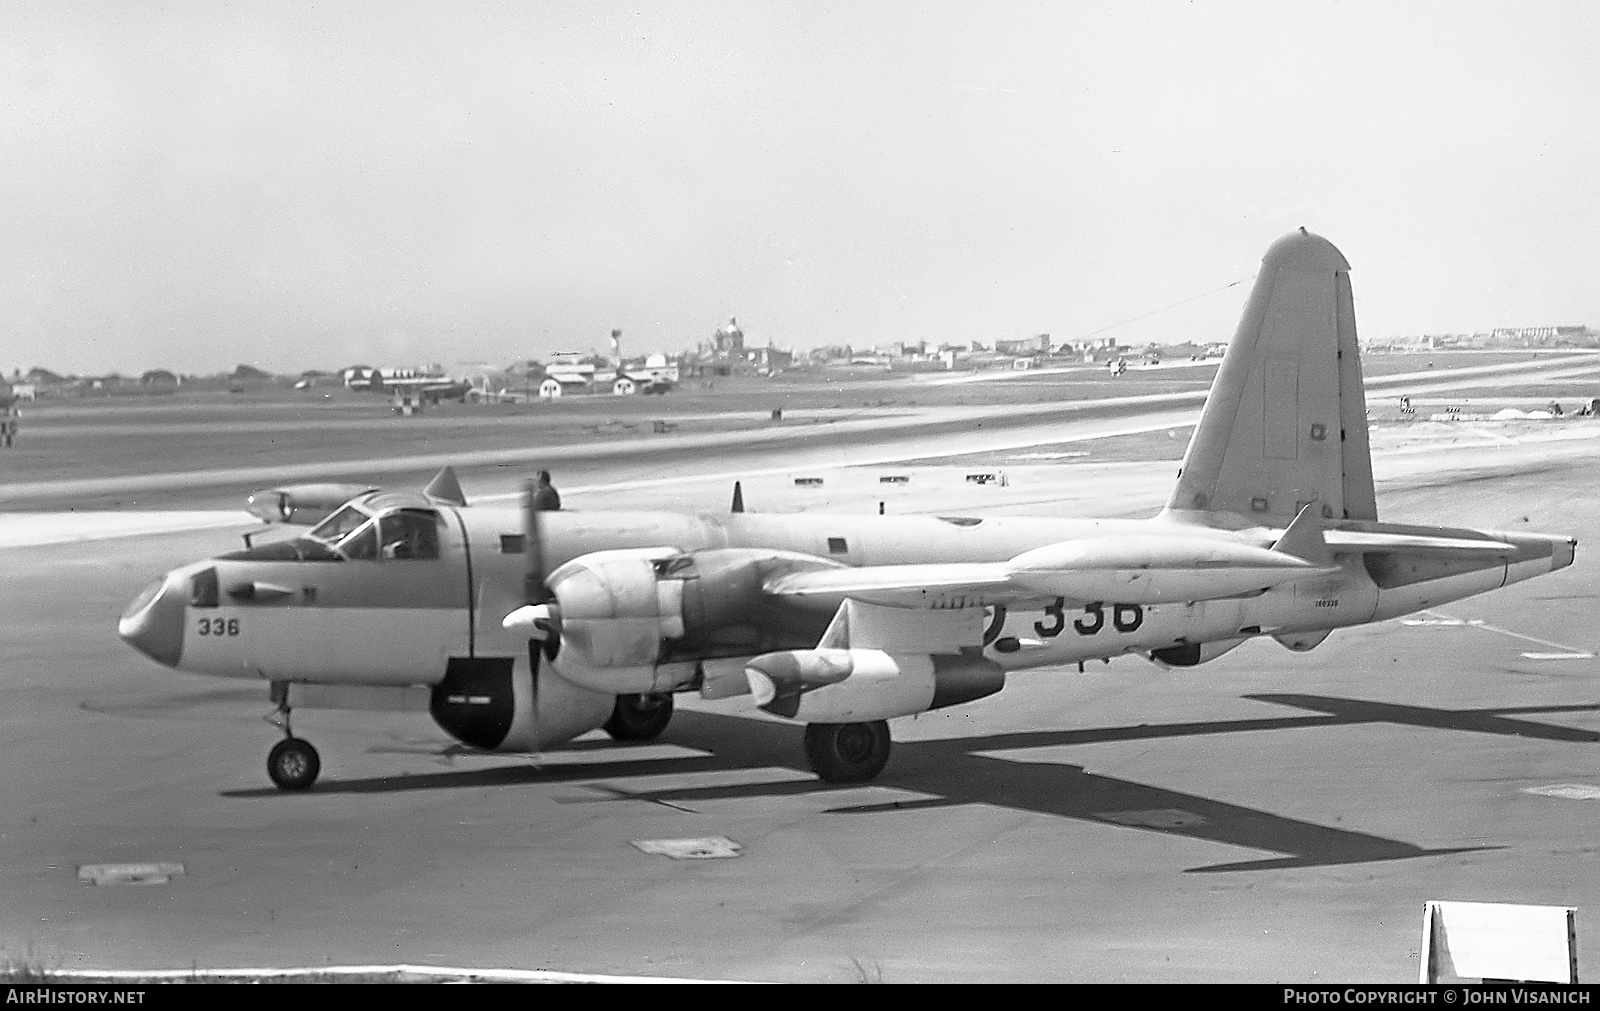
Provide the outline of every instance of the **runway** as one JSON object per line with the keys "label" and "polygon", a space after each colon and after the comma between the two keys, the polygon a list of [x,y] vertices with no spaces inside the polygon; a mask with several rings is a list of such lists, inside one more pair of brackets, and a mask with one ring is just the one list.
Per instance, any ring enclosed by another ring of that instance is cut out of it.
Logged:
{"label": "runway", "polygon": [[[541,439],[539,429],[508,425],[508,418],[431,418],[418,432],[430,433],[435,445],[452,432],[457,447],[417,453],[416,446],[429,444],[429,434],[403,441],[403,448],[371,441],[353,456],[336,435],[404,436],[408,422],[387,417],[344,418],[335,427],[309,425],[302,417],[257,422],[45,426],[37,432],[54,452],[108,441],[114,432],[137,438],[116,459],[97,462],[112,473],[0,479],[0,510],[226,508],[249,491],[282,482],[369,481],[392,486],[420,485],[443,465],[457,468],[468,490],[503,495],[533,467],[553,467],[568,485],[609,482],[603,475],[619,468],[628,476],[646,471],[693,477],[709,470],[732,472],[730,456],[750,471],[774,471],[773,458],[783,466],[883,462],[942,455],[949,439],[974,440],[975,452],[1100,438],[1110,431],[1147,431],[1195,423],[1206,394],[1201,390],[1040,402],[799,411],[771,424],[770,414],[669,414],[669,425],[705,423],[715,430],[574,439]],[[1369,377],[1366,386],[1373,404],[1380,398],[1565,383],[1575,392],[1563,394],[1572,403],[1586,402],[1587,382],[1600,372],[1600,354],[1579,353],[1526,361]],[[175,442],[203,437],[181,469],[127,464],[165,439]],[[286,436],[315,434],[326,442],[303,446]],[[641,431],[642,414],[618,430]],[[901,383],[901,393],[915,393],[916,384]]]}
{"label": "runway", "polygon": [[[162,968],[399,963],[775,981],[1414,981],[1423,901],[1433,898],[1577,905],[1581,965],[1600,957],[1587,912],[1600,907],[1592,826],[1600,779],[1594,586],[1586,563],[1417,618],[1340,632],[1306,656],[1257,641],[1191,672],[1164,672],[1140,659],[1016,675],[1000,696],[895,723],[896,755],[876,784],[840,790],[805,771],[796,727],[746,710],[680,696],[680,711],[661,743],[618,749],[597,735],[539,759],[459,755],[423,715],[297,711],[296,730],[323,750],[324,778],[308,795],[284,795],[268,786],[261,763],[274,738],[263,689],[176,674],[139,657],[114,638],[115,616],[148,578],[176,563],[237,545],[231,528],[9,547],[0,598],[9,632],[0,642],[8,704],[0,715],[7,804],[0,805],[0,946],[5,957],[49,968]],[[1569,426],[1570,437],[1378,446],[1380,510],[1389,519],[1568,532],[1595,544],[1594,439]],[[941,509],[1147,515],[1166,495],[1172,463],[1006,467],[1006,486],[979,485],[920,462],[909,486]],[[666,490],[625,466],[596,462],[568,487],[573,503],[725,502],[727,475],[774,468],[755,450],[733,448]],[[180,862],[184,873],[162,885],[83,885],[78,866],[122,862]],[[828,507],[871,508],[884,492],[870,467],[821,470]],[[680,861],[640,851],[634,841],[712,837],[735,841],[741,856]],[[800,508],[789,471],[817,462],[796,458],[745,492]],[[487,474],[468,493],[505,493],[513,481]],[[945,454],[977,444],[933,438]]]}

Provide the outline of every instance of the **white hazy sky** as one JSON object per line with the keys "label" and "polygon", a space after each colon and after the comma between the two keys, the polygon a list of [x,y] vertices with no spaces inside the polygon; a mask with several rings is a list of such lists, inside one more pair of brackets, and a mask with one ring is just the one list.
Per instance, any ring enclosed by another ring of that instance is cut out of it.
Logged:
{"label": "white hazy sky", "polygon": [[[1068,340],[1251,276],[1274,238],[1302,224],[1337,243],[1353,264],[1359,328],[1364,336],[1600,321],[1596,220],[1600,210],[1600,6],[1592,3],[677,2],[76,3],[7,1],[0,20],[0,364],[75,372],[218,371],[246,361],[280,372],[353,363],[502,362],[562,349],[604,348],[611,327],[623,328],[625,351],[683,349],[736,313],[751,342],[806,348],[824,343],[987,340],[1044,332]],[[1109,332],[1131,342],[1226,339],[1249,287],[1243,284]]]}

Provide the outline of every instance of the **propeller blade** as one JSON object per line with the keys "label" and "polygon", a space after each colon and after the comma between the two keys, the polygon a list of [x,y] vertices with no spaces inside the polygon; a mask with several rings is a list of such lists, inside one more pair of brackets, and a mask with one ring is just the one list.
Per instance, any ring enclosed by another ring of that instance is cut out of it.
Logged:
{"label": "propeller blade", "polygon": [[548,574],[540,511],[535,508],[536,494],[534,481],[526,481],[524,485],[523,504],[527,567],[524,577],[524,599],[531,608],[523,608],[523,612],[538,608],[543,613],[528,615],[530,622],[537,620],[539,624],[529,631],[543,632],[543,635],[530,634],[530,661],[537,671],[537,655],[540,649],[535,640],[542,639],[542,651],[549,661],[554,661],[560,647],[559,616],[551,605],[555,598],[546,582]]}
{"label": "propeller blade", "polygon": [[524,484],[523,504],[527,567],[524,578],[524,599],[529,604],[543,604],[550,601],[551,595],[545,581],[548,574],[546,570],[542,524],[539,518],[539,512],[535,507],[535,484],[531,480]]}

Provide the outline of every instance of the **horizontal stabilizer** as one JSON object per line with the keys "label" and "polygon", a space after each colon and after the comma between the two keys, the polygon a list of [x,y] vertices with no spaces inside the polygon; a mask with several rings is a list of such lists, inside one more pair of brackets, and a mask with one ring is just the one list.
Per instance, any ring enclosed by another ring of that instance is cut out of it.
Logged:
{"label": "horizontal stabilizer", "polygon": [[1501,541],[1409,534],[1331,530],[1325,532],[1326,543],[1334,549],[1350,552],[1396,552],[1442,554],[1458,556],[1481,555],[1488,557],[1496,557],[1511,554],[1516,550],[1514,546]]}

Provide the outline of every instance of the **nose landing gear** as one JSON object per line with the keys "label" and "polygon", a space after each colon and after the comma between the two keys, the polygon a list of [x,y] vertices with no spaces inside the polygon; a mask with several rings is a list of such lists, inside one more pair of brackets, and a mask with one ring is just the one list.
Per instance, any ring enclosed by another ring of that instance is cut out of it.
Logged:
{"label": "nose landing gear", "polygon": [[320,758],[315,748],[307,741],[293,737],[287,737],[276,745],[269,754],[267,764],[269,777],[278,788],[285,790],[299,790],[309,788],[320,773]]}
{"label": "nose landing gear", "polygon": [[290,721],[290,707],[288,703],[288,682],[271,682],[270,697],[276,708],[264,719],[284,731],[286,737],[271,749],[267,762],[268,774],[273,783],[282,790],[301,790],[311,787],[320,773],[320,758],[315,748],[307,741],[293,736]]}

